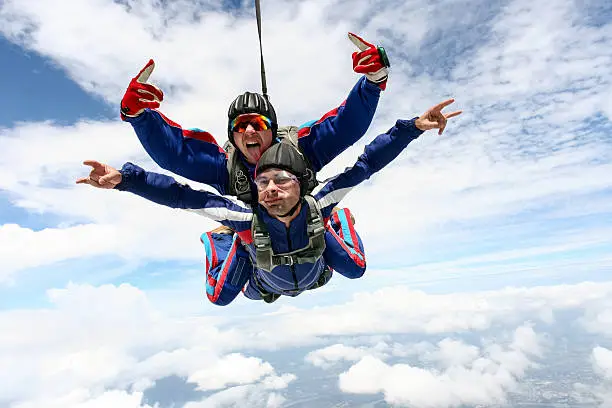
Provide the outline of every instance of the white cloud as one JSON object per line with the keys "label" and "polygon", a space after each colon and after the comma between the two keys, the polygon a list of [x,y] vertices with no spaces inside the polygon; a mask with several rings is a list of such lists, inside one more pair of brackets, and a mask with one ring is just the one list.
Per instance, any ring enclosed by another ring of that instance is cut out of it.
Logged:
{"label": "white cloud", "polygon": [[254,382],[258,380],[263,376],[271,374],[274,368],[271,365],[256,358],[246,358],[238,354],[230,354],[194,373],[188,378],[189,382],[197,383],[200,390],[211,390],[223,388],[230,384],[246,384]]}
{"label": "white cloud", "polygon": [[[424,369],[401,363],[389,365],[374,357],[366,356],[339,376],[339,386],[342,391],[350,393],[367,394],[384,393],[385,401],[391,404],[406,404],[425,407],[447,407],[474,404],[493,404],[505,402],[508,392],[518,390],[519,382],[524,376],[527,369],[532,366],[532,349],[538,342],[537,334],[529,327],[520,327],[516,330],[513,342],[506,346],[495,344],[489,345],[481,351],[474,346],[466,345],[460,342],[446,340],[440,343],[439,354],[447,367],[440,371]],[[460,354],[451,361],[447,360],[449,351]],[[525,338],[529,338],[529,345],[526,349]]]}
{"label": "white cloud", "polygon": [[608,380],[612,380],[612,351],[606,348],[602,347],[595,347],[592,353],[593,363],[596,368],[600,371],[603,377]]}
{"label": "white cloud", "polygon": [[198,372],[190,377],[190,381],[197,381],[201,389],[225,388],[230,383],[236,384],[241,383],[246,385],[229,387],[210,396],[198,402],[188,402],[184,408],[200,408],[232,406],[246,406],[272,408],[279,408],[286,399],[283,395],[275,391],[286,389],[291,382],[297,379],[296,375],[290,374],[276,375],[272,366],[267,363],[262,363],[260,359],[250,358],[245,358],[239,355],[231,354],[220,360],[218,364],[203,372]]}
{"label": "white cloud", "polygon": [[127,408],[156,408],[145,404],[141,404],[142,397],[142,393],[131,393],[124,391],[115,390],[102,393],[97,396],[85,389],[76,390],[64,396],[57,398],[31,401],[12,405],[12,408],[34,408],[42,406],[50,408],[104,408],[108,407]]}
{"label": "white cloud", "polygon": [[236,384],[252,384],[253,388],[249,398],[255,398],[265,394],[272,406],[277,406],[282,399],[278,391],[286,388],[296,377],[292,374],[277,374],[270,364],[258,358],[227,352],[247,346],[249,334],[241,334],[232,329],[220,330],[217,326],[224,322],[226,318],[210,316],[170,318],[150,305],[146,295],[135,287],[125,284],[117,287],[108,285],[97,287],[70,285],[65,289],[49,291],[49,298],[55,307],[51,309],[24,311],[9,311],[0,313],[0,329],[4,334],[0,340],[0,356],[3,362],[0,380],[5,386],[0,393],[0,400],[19,401],[26,407],[43,405],[47,406],[94,407],[117,399],[117,406],[138,407],[142,392],[157,380],[172,375],[183,377],[203,390],[223,389]]}
{"label": "white cloud", "polygon": [[[397,374],[425,378],[433,388],[465,381],[490,380],[491,388],[479,397],[503,396],[500,386],[514,387],[515,378],[523,377],[535,358],[546,354],[546,338],[535,333],[528,321],[539,322],[542,309],[553,314],[565,310],[595,309],[612,291],[611,283],[584,284],[461,294],[434,295],[398,288],[356,295],[354,300],[343,305],[323,306],[280,314],[265,315],[270,306],[250,303],[248,316],[238,317],[228,309],[216,308],[204,316],[190,308],[169,315],[151,304],[146,293],[130,285],[91,287],[83,284],[49,291],[50,308],[0,312],[0,356],[2,360],[0,401],[54,406],[67,399],[75,405],[102,397],[105,392],[116,391],[125,399],[143,392],[157,380],[173,375],[187,379],[203,389],[220,391],[201,403],[206,406],[244,399],[260,401],[252,406],[265,406],[268,400],[278,403],[282,396],[279,392],[298,379],[299,375],[285,372],[257,356],[257,350],[289,349],[296,345],[325,347],[303,356],[307,362],[324,367],[344,361],[357,362],[350,373],[382,371],[392,383]],[[447,339],[434,344],[427,342],[405,343],[382,338],[377,333],[386,335],[411,333],[415,335],[443,334]],[[440,368],[438,373],[420,367],[387,364],[382,360],[416,358]],[[466,343],[453,334],[489,332],[481,346]],[[489,334],[492,328],[518,326],[509,340]],[[334,336],[354,337],[353,345],[339,346]],[[374,382],[375,387],[389,387],[393,386]],[[360,377],[351,373],[352,385]]]}
{"label": "white cloud", "polygon": [[580,322],[585,329],[589,332],[603,335],[609,338],[612,338],[612,302],[609,297],[605,299],[601,299],[599,302],[595,302],[589,305],[584,312],[584,315]]}
{"label": "white cloud", "polygon": [[[363,357],[374,354],[379,354],[376,346],[372,349],[360,347],[352,347],[341,344],[336,344],[311,352],[306,355],[305,360],[315,366],[325,367],[336,362],[345,360],[350,361],[357,361]],[[381,343],[382,348],[386,349],[387,344]]]}
{"label": "white cloud", "polygon": [[433,361],[438,363],[445,367],[459,366],[466,365],[477,358],[480,353],[479,349],[475,346],[471,345],[467,345],[461,341],[448,338],[438,342],[438,349],[425,355],[424,359]]}
{"label": "white cloud", "polygon": [[586,402],[598,407],[609,407],[612,403],[612,351],[604,347],[598,346],[592,349],[590,357],[591,363],[598,380],[595,384],[588,384],[578,383],[574,385],[575,390],[582,396]]}
{"label": "white cloud", "polygon": [[263,388],[257,385],[245,385],[227,389],[217,393],[199,402],[190,402],[184,405],[185,408],[210,408],[232,406],[245,406],[261,408],[276,408],[281,407],[286,398],[275,392],[270,392]]}
{"label": "white cloud", "polygon": [[578,285],[562,285],[550,287],[520,288],[508,288],[497,291],[435,295],[410,289],[404,286],[389,287],[374,291],[357,293],[345,304],[291,312],[280,315],[260,328],[259,318],[252,321],[252,330],[258,330],[258,341],[263,347],[272,348],[282,344],[278,332],[286,333],[284,340],[297,345],[307,343],[318,336],[405,333],[444,333],[467,330],[474,331],[490,329],[494,323],[516,324],[532,318],[549,322],[554,320],[554,310],[576,308],[585,308],[596,305],[611,294],[612,286],[606,283],[586,283]]}
{"label": "white cloud", "polygon": [[0,225],[0,257],[2,261],[2,269],[0,273],[0,283],[7,281],[12,273],[20,269],[35,267],[73,258],[80,258],[86,256],[104,255],[110,252],[120,240],[118,231],[114,228],[99,224],[95,225],[82,225],[60,229],[56,228],[46,229],[37,232],[14,224]]}
{"label": "white cloud", "polygon": [[[374,357],[378,359],[383,360],[393,357],[401,357],[412,356],[421,354],[426,355],[433,350],[434,346],[426,342],[421,342],[413,344],[404,344],[395,342],[377,341],[370,345],[366,346],[362,345],[357,347],[344,344],[336,344],[309,352],[305,357],[305,361],[317,367],[328,368],[337,363],[348,361],[358,361],[366,356]],[[368,336],[364,338],[350,338],[354,343],[359,344],[371,341],[378,336]],[[349,339],[344,343],[349,343]]]}

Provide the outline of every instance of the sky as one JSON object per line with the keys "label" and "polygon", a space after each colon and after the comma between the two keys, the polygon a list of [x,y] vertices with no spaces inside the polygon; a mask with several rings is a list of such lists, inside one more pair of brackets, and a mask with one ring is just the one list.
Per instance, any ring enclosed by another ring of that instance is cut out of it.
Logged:
{"label": "sky", "polygon": [[[204,293],[204,252],[198,237],[218,224],[197,215],[158,206],[126,192],[98,190],[74,182],[89,172],[82,160],[94,159],[119,168],[128,161],[165,174],[146,154],[129,124],[120,121],[118,107],[129,81],[151,57],[157,64],[150,80],[165,91],[161,112],[186,127],[206,129],[224,144],[227,106],[238,93],[261,90],[257,32],[252,1],[75,0],[67,1],[3,0],[0,5],[0,308],[0,408],[59,407],[184,408],[242,406],[265,407],[333,406],[348,400],[355,406],[455,407],[523,402],[537,376],[559,370],[551,365],[563,346],[588,373],[589,381],[575,379],[564,392],[594,406],[612,404],[612,103],[612,4],[603,0],[535,2],[527,0],[483,1],[262,0],[263,34],[268,90],[281,123],[297,125],[317,118],[341,103],[360,76],[352,72],[350,31],[386,48],[393,67],[368,134],[323,169],[320,180],[350,167],[367,143],[401,119],[414,118],[436,103],[452,97],[463,114],[451,120],[442,137],[429,131],[411,144],[393,163],[353,191],[341,204],[351,209],[365,246],[368,266],[363,278],[351,281],[337,275],[323,288],[267,305],[240,297],[226,308],[209,304]],[[568,345],[560,341],[559,332],[570,332]],[[196,188],[205,187],[173,175]]]}

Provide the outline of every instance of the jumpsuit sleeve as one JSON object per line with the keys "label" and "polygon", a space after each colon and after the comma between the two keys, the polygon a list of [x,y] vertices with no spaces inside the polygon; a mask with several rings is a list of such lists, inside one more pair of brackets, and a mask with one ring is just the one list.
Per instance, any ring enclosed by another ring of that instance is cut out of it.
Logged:
{"label": "jumpsuit sleeve", "polygon": [[381,90],[377,85],[369,81],[363,75],[351,90],[347,98],[337,107],[325,114],[318,120],[308,122],[300,126],[298,133],[298,144],[310,162],[315,172],[317,172],[332,160],[361,138],[365,134],[371,123],[379,101]]}
{"label": "jumpsuit sleeve", "polygon": [[414,125],[415,118],[408,120],[398,120],[394,126],[386,132],[379,135],[365,147],[364,152],[353,166],[329,180],[314,196],[324,216],[327,220],[333,208],[356,186],[368,179],[395,159],[412,141],[417,139],[423,132]]}
{"label": "jumpsuit sleeve", "polygon": [[179,183],[173,178],[167,175],[146,171],[138,166],[128,162],[121,168],[122,180],[114,189],[127,191],[159,204],[169,207],[183,209],[193,212],[219,222],[224,225],[239,233],[249,231],[252,218],[252,210],[250,206],[231,197],[225,196],[202,190],[195,190],[187,185]]}
{"label": "jumpsuit sleeve", "polygon": [[205,249],[206,270],[206,279],[205,284],[207,297],[211,303],[222,306],[230,304],[240,292],[252,275],[254,268],[247,251],[242,244],[241,233],[250,236],[252,213],[251,207],[233,198],[201,190],[194,190],[166,175],[147,171],[131,163],[125,163],[121,169],[122,181],[115,188],[122,191],[128,191],[154,202],[168,207],[184,209],[195,212],[217,221],[235,231],[235,234],[220,234],[211,232],[203,233],[200,239]]}
{"label": "jumpsuit sleeve", "polygon": [[212,186],[223,194],[226,194],[229,177],[227,170],[227,154],[217,143],[215,139],[210,133],[197,129],[184,129],[178,124],[169,119],[157,110],[146,109],[143,113],[136,117],[126,119],[131,125],[145,150],[154,161],[162,168],[194,181],[203,183]]}

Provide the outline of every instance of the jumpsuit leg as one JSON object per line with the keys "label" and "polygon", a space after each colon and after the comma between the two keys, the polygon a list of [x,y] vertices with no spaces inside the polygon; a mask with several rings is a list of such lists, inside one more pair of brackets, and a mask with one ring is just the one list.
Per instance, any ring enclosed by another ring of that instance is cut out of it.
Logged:
{"label": "jumpsuit leg", "polygon": [[355,229],[354,220],[350,211],[347,207],[336,211],[331,216],[325,234],[326,249],[323,255],[328,265],[335,271],[350,279],[360,278],[364,273],[366,269],[366,259],[362,241]]}
{"label": "jumpsuit leg", "polygon": [[206,254],[206,293],[208,298],[211,303],[221,306],[225,306],[232,302],[241,291],[253,272],[253,266],[248,253],[243,246],[240,239],[237,234],[217,233],[211,231],[201,235],[201,241],[204,246]]}

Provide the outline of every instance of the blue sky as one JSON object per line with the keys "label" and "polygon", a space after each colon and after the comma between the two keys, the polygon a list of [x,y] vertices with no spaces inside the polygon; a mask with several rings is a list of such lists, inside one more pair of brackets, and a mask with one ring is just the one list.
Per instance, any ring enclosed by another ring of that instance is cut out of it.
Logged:
{"label": "blue sky", "polygon": [[[514,380],[490,385],[506,398],[516,384],[529,380],[528,368],[544,345],[555,315],[572,311],[571,325],[601,342],[583,347],[584,363],[601,382],[588,392],[604,401],[612,394],[612,373],[610,281],[612,270],[612,74],[612,7],[603,1],[541,3],[525,0],[454,2],[334,0],[324,5],[316,1],[265,0],[264,8],[264,46],[269,91],[281,122],[298,124],[318,117],[342,101],[359,76],[352,72],[350,56],[354,49],[345,36],[349,30],[387,48],[392,64],[390,79],[368,134],[323,170],[321,180],[351,165],[365,144],[400,118],[411,118],[450,96],[464,113],[450,124],[442,137],[425,133],[392,164],[350,194],[342,204],[352,209],[367,250],[368,270],[362,279],[350,281],[337,276],[322,289],[267,305],[240,298],[226,308],[209,305],[204,295],[200,234],[218,225],[202,217],[157,206],[129,194],[74,185],[74,179],[88,173],[81,161],[94,158],[119,168],[126,160],[167,174],[150,160],[128,124],[120,121],[117,106],[129,81],[151,57],[157,62],[151,81],[166,91],[161,111],[184,126],[206,129],[224,143],[227,105],[240,91],[260,89],[258,44],[251,3],[232,1],[106,1],[80,0],[70,5],[72,15],[95,16],[95,24],[66,15],[65,5],[27,0],[5,0],[0,7],[0,59],[5,67],[0,82],[0,332],[13,334],[0,338],[0,383],[10,385],[0,393],[0,408],[111,406],[149,408],[141,396],[162,395],[167,384],[153,385],[167,376],[202,388],[196,393],[184,389],[185,408],[222,405],[223,401],[279,408],[308,388],[306,379],[313,370],[334,379],[329,401],[351,395],[357,400],[424,401],[417,389],[396,390],[392,384],[406,376],[450,399],[431,399],[431,406],[479,403],[459,381],[438,378],[453,353],[466,359],[457,363],[474,385],[484,381],[470,359],[476,355]],[[504,356],[514,349],[526,365],[516,366]],[[492,337],[502,356],[475,340]],[[419,337],[427,344],[427,354],[414,357]],[[232,366],[220,374],[215,364]],[[297,359],[295,364],[281,365],[288,357]],[[436,341],[461,338],[460,344]]]}
{"label": "blue sky", "polygon": [[48,59],[8,41],[5,37],[0,37],[0,58],[4,63],[5,69],[4,73],[0,78],[0,85],[4,91],[2,107],[0,114],[0,127],[13,127],[17,122],[40,121],[50,120],[60,124],[71,124],[82,118],[91,119],[112,119],[115,115],[112,107],[95,95],[89,94],[68,78],[63,70]]}

